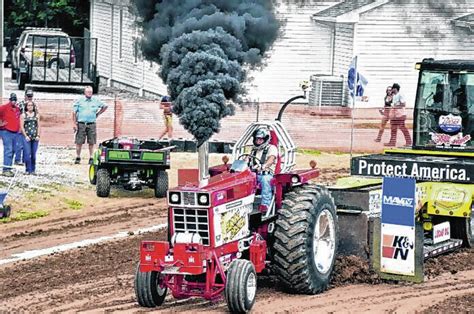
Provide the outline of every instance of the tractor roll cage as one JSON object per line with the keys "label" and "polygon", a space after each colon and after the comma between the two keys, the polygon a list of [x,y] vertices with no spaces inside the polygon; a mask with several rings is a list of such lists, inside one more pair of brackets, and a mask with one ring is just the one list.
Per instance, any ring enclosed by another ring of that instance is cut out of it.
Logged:
{"label": "tractor roll cage", "polygon": [[249,125],[243,134],[236,143],[233,150],[233,160],[235,160],[241,155],[245,153],[246,143],[251,139],[253,134],[255,130],[261,127],[267,127],[270,131],[274,131],[277,137],[278,141],[278,148],[281,160],[281,169],[280,173],[287,173],[294,169],[295,163],[296,147],[293,141],[286,130],[283,126],[280,121],[262,121],[260,122],[255,122]]}

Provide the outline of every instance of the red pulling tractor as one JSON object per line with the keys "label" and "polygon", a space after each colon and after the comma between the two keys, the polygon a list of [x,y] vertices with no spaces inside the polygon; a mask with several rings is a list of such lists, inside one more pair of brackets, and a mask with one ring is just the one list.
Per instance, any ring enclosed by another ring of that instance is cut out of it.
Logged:
{"label": "red pulling tractor", "polygon": [[[250,124],[233,149],[233,163],[207,168],[206,152],[200,149],[200,182],[183,184],[168,191],[169,219],[169,242],[155,241],[142,241],[140,249],[140,260],[135,279],[135,290],[139,305],[147,307],[156,307],[163,303],[168,289],[175,299],[201,297],[210,300],[219,299],[223,291],[231,312],[248,312],[255,302],[258,274],[263,272],[265,268],[270,268],[288,291],[305,294],[315,294],[326,290],[333,269],[338,241],[337,219],[334,201],[327,189],[309,182],[320,175],[315,163],[307,170],[294,170],[296,146],[281,123],[281,117],[286,106],[294,100],[305,96],[297,96],[287,101],[282,108],[276,121],[266,122],[257,122]],[[250,168],[247,161],[251,146],[253,132],[260,127],[267,127],[270,131],[272,144],[278,147],[279,151],[275,173],[272,182],[274,192],[271,206],[266,212],[259,211],[260,189],[255,173]]]}

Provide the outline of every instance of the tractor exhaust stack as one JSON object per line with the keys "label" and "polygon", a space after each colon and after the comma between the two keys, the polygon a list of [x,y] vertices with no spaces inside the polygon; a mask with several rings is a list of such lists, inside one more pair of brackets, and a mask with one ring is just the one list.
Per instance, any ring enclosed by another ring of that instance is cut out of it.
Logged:
{"label": "tractor exhaust stack", "polygon": [[206,141],[199,145],[198,148],[198,162],[199,182],[199,186],[202,187],[207,185],[208,184],[209,174],[209,143],[210,142]]}

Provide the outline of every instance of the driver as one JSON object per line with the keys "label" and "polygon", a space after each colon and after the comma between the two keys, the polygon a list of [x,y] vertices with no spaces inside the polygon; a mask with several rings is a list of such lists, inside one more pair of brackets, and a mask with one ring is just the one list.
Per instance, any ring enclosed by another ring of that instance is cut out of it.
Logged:
{"label": "driver", "polygon": [[274,145],[270,144],[271,136],[269,130],[266,128],[258,128],[253,135],[253,147],[251,153],[254,157],[251,162],[252,164],[252,168],[257,171],[257,180],[261,185],[261,200],[260,211],[265,212],[267,211],[271,203],[272,197],[272,192],[271,181],[275,170],[278,153],[278,148]]}

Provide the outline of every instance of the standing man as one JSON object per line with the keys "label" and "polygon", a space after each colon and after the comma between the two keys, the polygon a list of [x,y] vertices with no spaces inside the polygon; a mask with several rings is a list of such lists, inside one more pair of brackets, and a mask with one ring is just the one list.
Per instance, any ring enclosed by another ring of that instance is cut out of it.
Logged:
{"label": "standing man", "polygon": [[173,128],[172,123],[172,104],[169,96],[163,96],[160,103],[160,107],[163,111],[163,116],[165,124],[165,128],[161,134],[158,139],[160,139],[168,133],[168,139],[172,139]]}
{"label": "standing man", "polygon": [[391,136],[389,142],[384,144],[386,146],[396,146],[397,130],[400,129],[405,137],[406,146],[411,146],[412,143],[410,134],[405,124],[406,116],[406,103],[405,99],[400,92],[400,86],[398,83],[394,83],[392,87],[392,107],[390,115],[391,132]]}
{"label": "standing man", "polygon": [[3,169],[3,175],[12,177],[14,174],[11,170],[12,163],[16,140],[18,138],[18,134],[20,130],[20,112],[19,108],[17,104],[17,95],[11,92],[8,103],[0,106],[0,124],[2,127],[2,134],[4,149],[4,158],[3,163],[5,167]]}
{"label": "standing man", "polygon": [[73,106],[73,112],[72,116],[73,124],[73,129],[75,133],[76,155],[75,164],[79,164],[81,160],[80,156],[81,156],[82,145],[84,144],[87,136],[87,142],[89,145],[89,164],[92,164],[93,160],[92,158],[94,147],[97,141],[96,118],[107,109],[107,105],[95,97],[92,97],[93,93],[93,88],[90,86],[86,86],[84,90],[84,95],[75,102]]}

